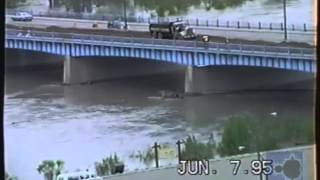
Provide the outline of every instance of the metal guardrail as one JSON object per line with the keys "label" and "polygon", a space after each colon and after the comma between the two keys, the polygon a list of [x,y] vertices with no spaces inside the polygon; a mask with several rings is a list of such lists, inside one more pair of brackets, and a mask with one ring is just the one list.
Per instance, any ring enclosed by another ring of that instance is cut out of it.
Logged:
{"label": "metal guardrail", "polygon": [[[240,21],[224,21],[217,19],[209,19],[199,18],[191,19],[180,17],[178,19],[185,21],[188,25],[195,26],[200,26],[213,27],[220,28],[218,27],[227,28],[247,29],[266,30],[279,30],[283,31],[284,27],[283,23],[268,23],[259,21],[255,23],[246,22]],[[44,17],[67,18],[77,19],[96,20],[112,21],[113,20],[125,20],[120,16],[109,16],[103,15],[89,14],[69,12],[56,12],[52,11],[32,13],[32,11],[28,13],[35,15],[33,16]],[[144,23],[157,22],[162,22],[175,21],[178,17],[163,17],[147,18],[139,16],[128,16],[127,19],[128,22]],[[304,23],[302,24],[287,24],[287,31],[313,32],[316,31],[316,27],[310,24]],[[15,14],[16,10],[7,10],[6,14],[11,15]]]}
{"label": "metal guardrail", "polygon": [[107,43],[116,46],[132,47],[132,45],[143,47],[147,47],[157,49],[157,48],[172,49],[172,48],[177,49],[195,51],[210,51],[214,50],[227,52],[232,53],[248,54],[255,53],[262,53],[265,55],[266,53],[276,55],[283,55],[292,57],[297,56],[303,58],[303,57],[308,58],[315,56],[315,48],[302,48],[278,46],[254,45],[212,42],[206,43],[196,40],[172,40],[160,39],[148,38],[126,37],[82,34],[68,33],[45,32],[39,31],[30,31],[16,30],[6,29],[6,38],[19,39],[26,40],[24,39],[47,41],[55,41],[80,43],[91,44],[105,44]]}

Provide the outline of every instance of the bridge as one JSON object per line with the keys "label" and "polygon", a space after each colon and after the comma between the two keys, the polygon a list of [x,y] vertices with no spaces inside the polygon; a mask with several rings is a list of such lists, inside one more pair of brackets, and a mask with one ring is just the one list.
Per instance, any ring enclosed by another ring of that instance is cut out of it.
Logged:
{"label": "bridge", "polygon": [[71,63],[77,60],[71,60],[71,57],[99,56],[102,57],[121,57],[132,58],[132,60],[140,59],[144,59],[155,62],[165,62],[171,64],[176,64],[187,67],[186,78],[185,91],[193,93],[202,90],[197,90],[194,80],[196,75],[196,69],[211,66],[235,66],[260,67],[312,73],[316,72],[315,50],[312,48],[304,48],[273,46],[250,45],[240,44],[216,43],[213,42],[205,43],[198,41],[165,40],[146,38],[122,37],[81,34],[65,33],[52,33],[41,31],[35,31],[29,32],[10,29],[6,29],[5,46],[7,48],[20,49],[47,53],[64,56],[66,57],[64,63],[64,83],[71,84],[72,82]]}

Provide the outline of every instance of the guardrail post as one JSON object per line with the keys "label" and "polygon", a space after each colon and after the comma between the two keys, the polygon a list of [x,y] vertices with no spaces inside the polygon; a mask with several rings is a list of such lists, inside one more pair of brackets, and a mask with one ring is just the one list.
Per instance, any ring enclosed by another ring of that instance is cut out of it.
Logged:
{"label": "guardrail post", "polygon": [[292,29],[294,32],[295,29],[294,24],[292,24]]}
{"label": "guardrail post", "polygon": [[217,27],[219,27],[219,20],[217,18],[216,23]]}
{"label": "guardrail post", "polygon": [[237,27],[240,28],[240,23],[241,22],[237,21]]}
{"label": "guardrail post", "polygon": [[304,25],[304,30],[306,33],[307,30],[305,22]]}
{"label": "guardrail post", "polygon": [[155,152],[155,160],[156,168],[159,168],[159,161],[158,152],[158,148],[160,148],[160,145],[157,144],[157,142],[155,142],[153,147],[151,148],[154,148]]}
{"label": "guardrail post", "polygon": [[196,22],[196,26],[199,26],[199,19],[197,17]]}
{"label": "guardrail post", "polygon": [[178,154],[178,162],[182,161],[181,160],[181,144],[183,144],[183,142],[179,140],[175,143],[177,144]]}
{"label": "guardrail post", "polygon": [[272,30],[272,23],[270,23],[270,30]]}
{"label": "guardrail post", "polygon": [[229,29],[229,21],[228,22],[227,20],[226,25]]}
{"label": "guardrail post", "polygon": [[250,22],[248,22],[248,29],[250,29]]}
{"label": "guardrail post", "polygon": [[151,21],[149,17],[148,19],[148,23],[150,24],[150,20]]}
{"label": "guardrail post", "polygon": [[209,21],[207,19],[206,21],[206,25],[208,28],[209,24]]}
{"label": "guardrail post", "polygon": [[283,23],[280,23],[281,30],[283,30]]}
{"label": "guardrail post", "polygon": [[259,29],[261,29],[261,22],[259,20],[258,25]]}

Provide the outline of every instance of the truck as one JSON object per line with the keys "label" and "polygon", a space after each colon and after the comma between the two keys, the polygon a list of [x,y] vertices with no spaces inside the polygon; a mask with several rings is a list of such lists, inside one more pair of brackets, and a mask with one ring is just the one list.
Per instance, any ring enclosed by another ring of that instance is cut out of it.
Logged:
{"label": "truck", "polygon": [[154,23],[150,23],[149,26],[149,31],[152,37],[158,39],[178,39],[182,40],[191,39],[195,39],[196,37],[195,30],[191,27],[187,25],[186,24],[185,22],[181,21],[175,21],[173,22],[168,22]]}

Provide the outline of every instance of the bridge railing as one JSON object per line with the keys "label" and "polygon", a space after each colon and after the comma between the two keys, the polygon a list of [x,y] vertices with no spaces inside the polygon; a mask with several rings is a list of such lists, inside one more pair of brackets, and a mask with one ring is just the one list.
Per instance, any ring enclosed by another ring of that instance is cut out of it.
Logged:
{"label": "bridge railing", "polygon": [[[284,31],[284,24],[282,23],[256,21],[256,22],[235,21],[231,21],[218,19],[192,18],[178,17],[158,17],[148,18],[140,16],[128,16],[127,19],[128,22],[137,23],[163,22],[174,21],[178,19],[185,21],[188,24],[192,26],[214,27],[217,28],[231,28],[244,29],[267,30],[277,30]],[[35,12],[30,11],[34,16],[43,17],[67,18],[78,19],[109,21],[117,20],[124,21],[123,16],[112,16],[93,14],[80,13],[68,12],[59,12],[55,11]],[[293,24],[287,24],[287,30],[289,31],[308,32],[312,32],[316,31],[316,26],[309,23]],[[13,15],[17,10],[13,10],[7,9],[6,13],[9,15]]]}
{"label": "bridge railing", "polygon": [[34,31],[12,30],[6,29],[6,38],[23,39],[32,39],[41,41],[45,40],[52,41],[60,41],[78,43],[101,44],[101,43],[106,44],[105,43],[117,45],[126,45],[131,47],[135,44],[135,47],[143,47],[148,46],[151,48],[156,48],[158,47],[172,49],[172,48],[179,49],[187,49],[191,51],[199,50],[204,51],[217,50],[233,52],[242,53],[271,53],[286,55],[291,56],[307,57],[311,56],[315,56],[315,48],[303,48],[279,46],[255,45],[242,44],[226,43],[221,43],[213,42],[205,43],[201,41],[193,40],[188,41],[186,40],[176,40],[158,39],[148,38],[126,37],[115,36],[95,35],[68,33],[47,32],[39,31]]}

